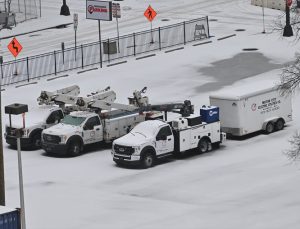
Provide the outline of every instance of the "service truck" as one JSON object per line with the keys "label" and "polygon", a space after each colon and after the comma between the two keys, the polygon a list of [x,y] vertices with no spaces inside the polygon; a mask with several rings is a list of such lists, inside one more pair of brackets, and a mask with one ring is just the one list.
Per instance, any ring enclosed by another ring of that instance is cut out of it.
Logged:
{"label": "service truck", "polygon": [[41,103],[43,97],[47,96],[47,98],[61,96],[77,96],[80,92],[80,88],[76,85],[68,87],[51,92],[42,91],[40,96],[38,97],[39,107],[29,109],[28,113],[24,113],[21,118],[19,115],[9,115],[9,124],[6,124],[5,129],[4,135],[6,140],[6,143],[14,147],[17,147],[17,142],[16,129],[21,129],[22,134],[20,139],[22,148],[32,148],[36,149],[41,147],[41,134],[43,130],[52,126],[60,122],[60,121],[64,116],[64,110],[60,107],[50,103]]}
{"label": "service truck", "polygon": [[220,143],[226,139],[226,134],[221,132],[220,128],[219,113],[219,109],[216,107],[203,107],[200,111],[201,115],[199,116],[191,115],[187,117],[180,117],[168,123],[161,120],[151,120],[140,123],[135,127],[126,135],[114,141],[112,147],[112,156],[115,163],[120,164],[128,163],[131,164],[138,164],[145,168],[148,168],[154,165],[156,159],[176,154],[182,154],[186,151],[195,149],[200,153],[204,153],[211,150],[214,145],[218,147]]}
{"label": "service truck", "polygon": [[42,148],[48,153],[59,155],[76,156],[82,153],[85,146],[93,143],[104,142],[108,143],[126,134],[137,124],[146,120],[157,119],[163,119],[163,113],[160,111],[169,111],[173,108],[183,115],[189,114],[193,112],[193,107],[190,101],[187,100],[182,103],[163,104],[158,106],[149,104],[147,96],[141,96],[147,89],[146,87],[139,91],[135,91],[132,97],[129,98],[129,105],[111,102],[101,99],[96,99],[91,100],[83,99],[76,101],[86,110],[72,112],[63,119],[61,123],[47,129],[42,132]]}
{"label": "service truck", "polygon": [[211,106],[212,105],[220,107],[220,118],[222,131],[234,136],[243,136],[255,132],[263,130],[265,133],[269,134],[274,131],[283,130],[285,123],[286,123],[292,120],[292,106],[291,95],[281,95],[277,85],[272,81],[265,80],[248,84],[237,87],[231,87],[209,96]]}

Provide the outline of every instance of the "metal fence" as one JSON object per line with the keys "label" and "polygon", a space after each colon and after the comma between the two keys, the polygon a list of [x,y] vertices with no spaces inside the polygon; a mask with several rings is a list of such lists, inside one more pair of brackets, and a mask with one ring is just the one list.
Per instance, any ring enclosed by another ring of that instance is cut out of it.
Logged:
{"label": "metal fence", "polygon": [[35,18],[40,17],[41,11],[41,0],[10,0],[12,1],[6,0],[1,0],[0,3],[0,10],[1,12],[5,12],[14,13],[16,16],[16,21],[17,23],[21,22]]}
{"label": "metal fence", "polygon": [[[157,50],[160,50],[174,46],[198,40],[209,38],[209,32],[208,17],[205,17],[180,23],[145,31],[122,36],[118,38],[113,38],[92,43],[80,45],[76,47],[66,49],[29,57],[1,64],[0,75],[1,73],[1,85],[7,85],[19,82],[26,81],[44,76],[53,75],[73,69],[84,68],[91,65],[115,62],[121,58],[133,56]],[[100,45],[101,47],[101,57],[100,54]]]}

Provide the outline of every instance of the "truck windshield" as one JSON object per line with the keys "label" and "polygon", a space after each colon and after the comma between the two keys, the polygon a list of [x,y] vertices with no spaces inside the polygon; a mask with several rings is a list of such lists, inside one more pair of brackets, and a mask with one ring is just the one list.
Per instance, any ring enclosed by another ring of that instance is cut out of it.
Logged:
{"label": "truck windshield", "polygon": [[82,117],[78,117],[69,115],[66,115],[62,121],[61,122],[61,123],[71,125],[78,126],[82,123],[83,123],[86,118]]}

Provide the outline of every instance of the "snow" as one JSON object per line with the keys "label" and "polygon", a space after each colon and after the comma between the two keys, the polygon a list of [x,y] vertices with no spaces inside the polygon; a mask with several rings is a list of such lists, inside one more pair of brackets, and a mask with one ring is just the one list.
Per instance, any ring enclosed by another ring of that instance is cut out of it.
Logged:
{"label": "snow", "polygon": [[215,94],[210,95],[210,98],[220,99],[229,100],[242,100],[242,99],[261,94],[276,90],[278,89],[278,85],[280,84],[280,81],[268,80],[258,80],[260,81],[256,81],[239,86],[235,86],[229,87],[223,90],[221,90]]}
{"label": "snow", "polygon": [[[82,228],[95,229],[158,228],[189,229],[200,228],[213,229],[222,228],[267,229],[298,228],[300,207],[298,191],[300,187],[299,164],[292,164],[283,153],[290,146],[288,141],[300,125],[299,93],[295,93],[293,103],[293,121],[288,124],[284,130],[268,135],[261,134],[244,140],[228,140],[217,150],[201,155],[191,154],[180,160],[171,158],[160,161],[157,166],[147,170],[117,167],[112,160],[110,145],[98,145],[87,147],[85,154],[74,158],[61,158],[47,156],[42,150],[22,152],[26,217],[27,228],[36,229],[76,229]],[[63,87],[75,84],[80,85],[82,95],[110,86],[117,94],[117,102],[125,103],[134,90],[147,86],[151,104],[182,101],[190,98],[197,113],[203,104],[209,105],[209,95],[231,86],[240,86],[268,79],[278,81],[282,66],[293,61],[300,43],[294,43],[294,38],[282,38],[280,34],[269,33],[272,29],[270,24],[281,11],[265,9],[265,18],[267,34],[262,34],[262,8],[251,6],[249,0],[188,0],[161,0],[151,1],[127,0],[119,3],[131,10],[123,10],[119,26],[122,34],[147,29],[151,26],[142,15],[149,4],[159,13],[153,24],[153,28],[207,15],[216,21],[210,21],[210,27],[212,43],[198,46],[186,45],[183,50],[168,53],[157,52],[155,57],[140,60],[128,59],[128,63],[79,74],[75,71],[69,73],[69,77],[48,81],[43,78],[37,80],[38,84],[15,88],[14,84],[1,93],[3,106],[16,102],[28,104],[32,107],[38,107],[36,100],[42,90],[54,91]],[[60,41],[66,41],[67,45],[73,45],[73,27],[64,29],[39,32],[39,36],[23,36],[19,37],[24,47],[21,57],[60,48]],[[4,143],[5,174],[7,206],[19,207],[17,152]],[[97,40],[97,26],[95,21],[84,20],[84,1],[75,0],[67,1],[72,12],[79,12],[78,39],[80,43]],[[55,21],[60,21],[59,17],[52,17],[59,10],[60,0],[44,0],[43,4],[47,10],[45,14],[51,18],[23,23],[8,33],[16,33],[18,28],[29,30],[40,27],[46,27]],[[115,23],[103,23],[103,37],[115,35]],[[257,52],[244,52],[243,48],[258,48]],[[3,124],[9,123],[2,106]],[[232,34],[236,36],[220,41],[216,39]],[[1,40],[3,48],[9,40]],[[236,29],[246,29],[237,33]],[[9,54],[4,50],[6,59]],[[166,17],[169,21],[163,22]]]}

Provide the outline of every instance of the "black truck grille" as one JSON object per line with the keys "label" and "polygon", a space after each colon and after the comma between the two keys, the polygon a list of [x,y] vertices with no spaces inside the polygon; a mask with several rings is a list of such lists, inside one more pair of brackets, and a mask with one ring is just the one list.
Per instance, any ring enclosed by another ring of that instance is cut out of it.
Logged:
{"label": "black truck grille", "polygon": [[115,154],[116,153],[122,155],[132,155],[134,153],[134,149],[131,147],[119,145],[115,144],[114,147]]}
{"label": "black truck grille", "polygon": [[9,136],[16,136],[16,128],[8,127],[6,127],[6,134]]}
{"label": "black truck grille", "polygon": [[47,134],[43,134],[43,138],[44,142],[55,143],[59,143],[61,140],[59,136],[51,135]]}

